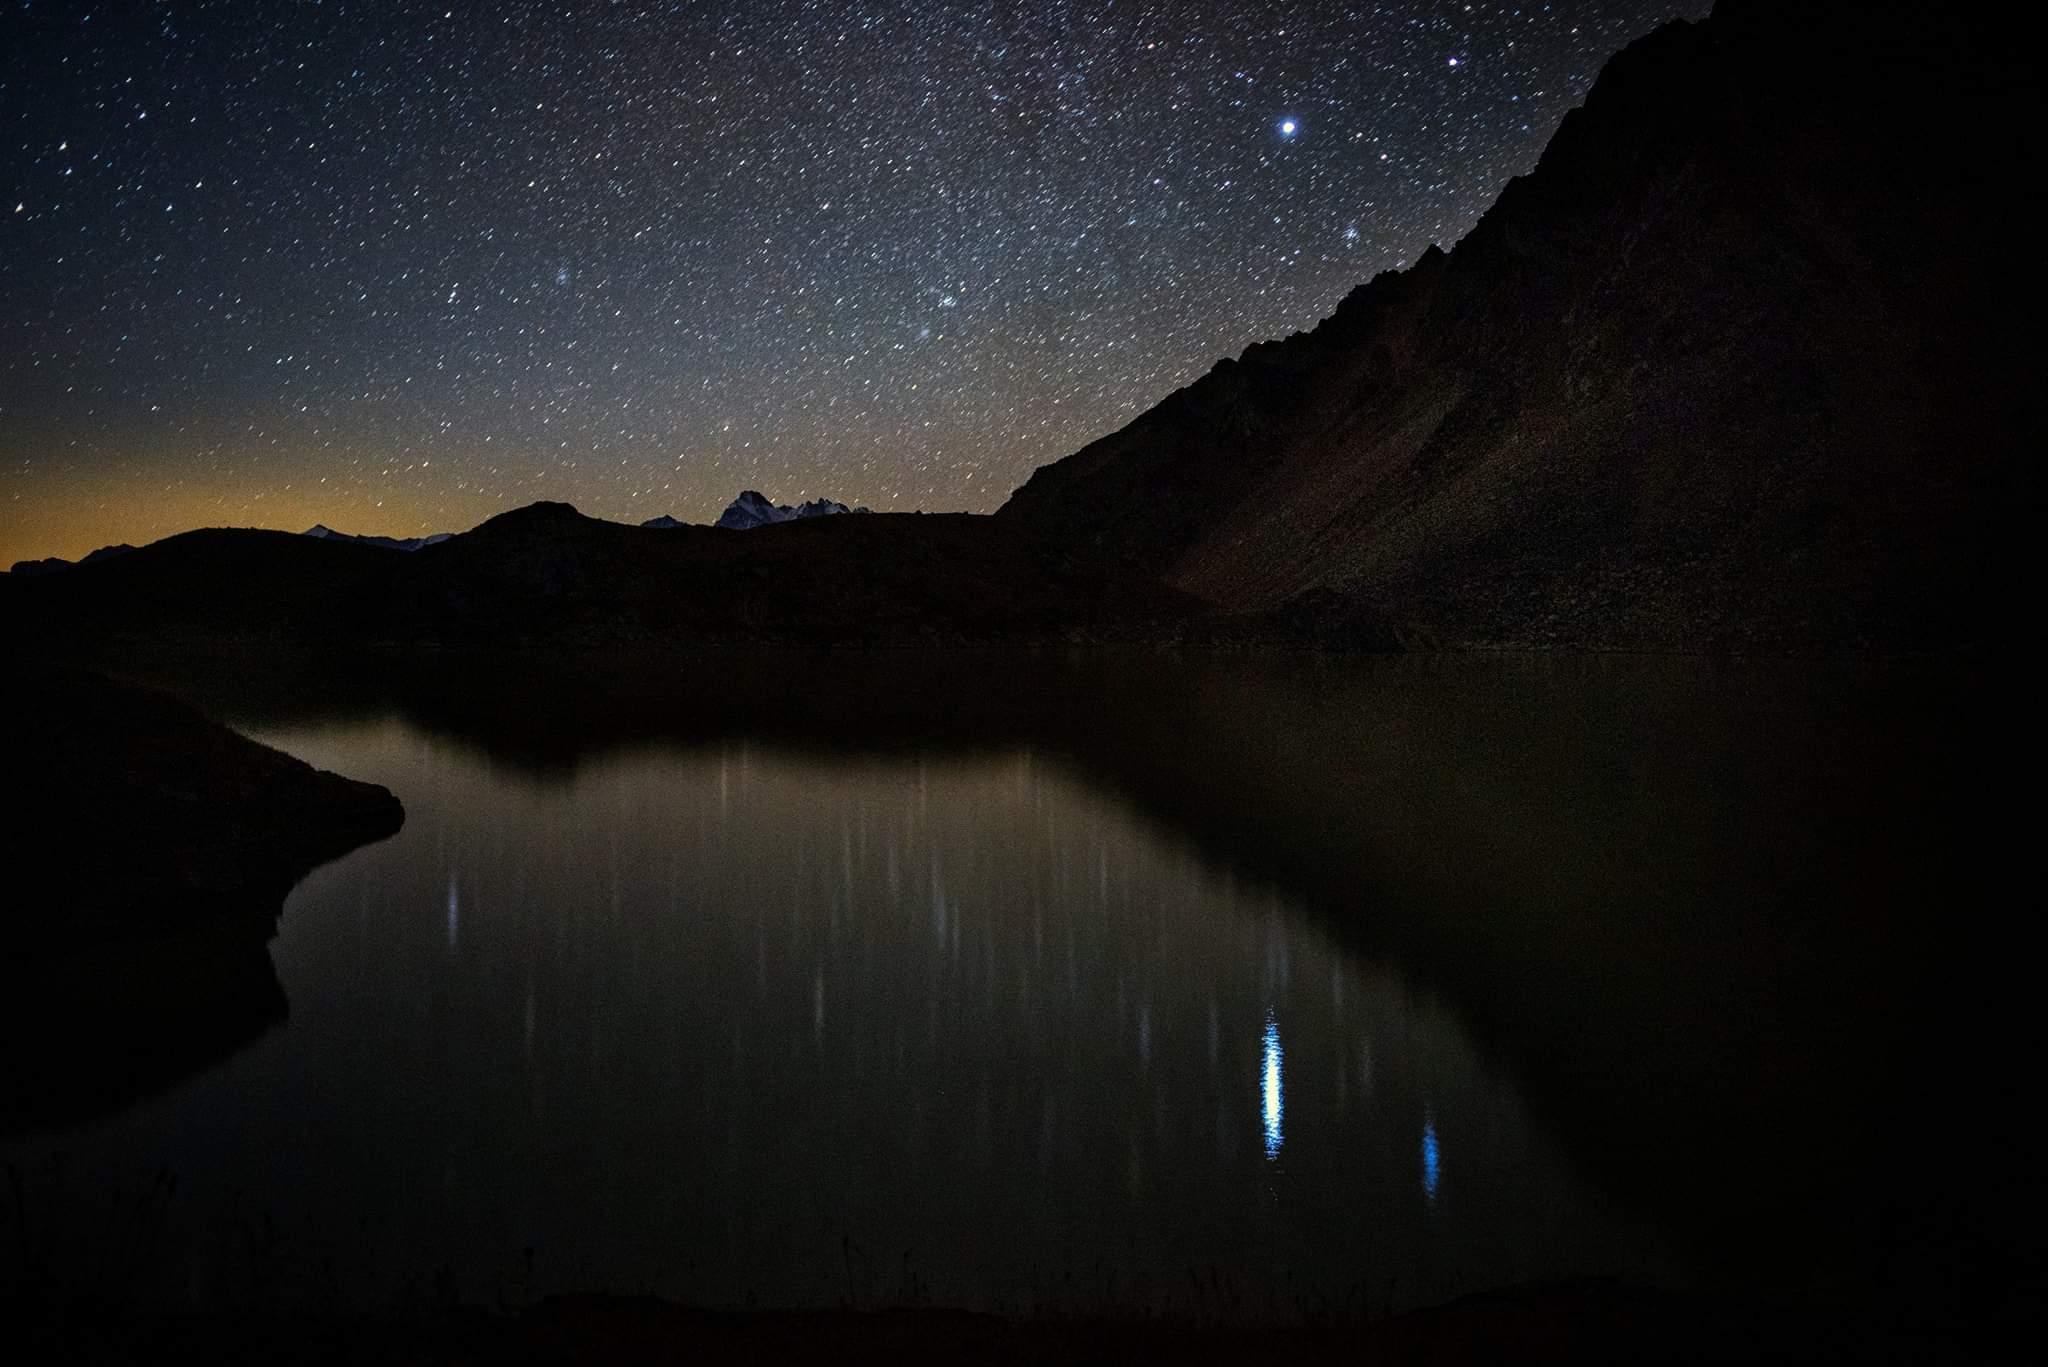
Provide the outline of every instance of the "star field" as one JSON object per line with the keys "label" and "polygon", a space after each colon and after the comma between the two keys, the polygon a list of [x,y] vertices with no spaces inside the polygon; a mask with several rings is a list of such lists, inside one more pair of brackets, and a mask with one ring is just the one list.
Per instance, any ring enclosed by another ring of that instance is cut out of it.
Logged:
{"label": "star field", "polygon": [[120,3],[14,3],[0,33],[0,563],[219,523],[411,534],[456,528],[542,496],[629,521],[665,512],[705,522],[745,486],[788,500],[825,495],[884,509],[994,509],[1036,466],[1076,450],[1253,341],[1313,325],[1355,284],[1466,232],[1510,176],[1526,170],[1611,52],[1664,19],[1703,11],[1698,0],[1602,4],[916,3],[807,3]]}

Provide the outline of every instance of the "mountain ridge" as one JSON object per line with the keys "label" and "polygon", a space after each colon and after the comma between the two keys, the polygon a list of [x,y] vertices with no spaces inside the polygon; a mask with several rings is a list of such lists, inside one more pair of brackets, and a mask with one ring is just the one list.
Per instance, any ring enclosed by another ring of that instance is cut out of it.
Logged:
{"label": "mountain ridge", "polygon": [[1513,180],[1464,240],[1360,285],[1316,329],[1248,347],[1115,432],[1036,472],[994,516],[841,516],[829,500],[788,509],[748,490],[732,506],[794,529],[762,539],[654,520],[657,531],[585,518],[566,503],[536,503],[402,558],[337,539],[209,532],[170,538],[81,574],[7,575],[0,606],[32,638],[90,629],[225,638],[592,644],[1130,642],[1355,648],[1547,648],[1777,654],[1894,654],[1982,647],[2010,633],[2035,574],[2024,553],[2038,423],[2025,403],[2034,348],[2013,345],[2035,253],[2001,193],[2038,113],[2038,90],[1987,14],[1829,0],[1799,8],[1724,0],[1708,19],[1660,27],[1613,58],[1527,175]]}
{"label": "mountain ridge", "polygon": [[[1922,13],[1904,5],[1781,7],[1725,0],[1707,20],[1667,24],[1617,54],[1526,176],[1515,178],[1462,242],[1368,281],[1313,330],[1246,348],[1118,431],[1035,473],[995,515],[1126,562],[1231,612],[1279,612],[1325,640],[1377,623],[1458,644],[1673,649],[1908,649],[1981,640],[2003,617],[2023,445],[2019,374],[1999,296],[2015,226],[1995,202],[1995,169],[2010,164],[2030,89],[1981,16]],[[1895,97],[1907,81],[1925,87],[1911,108]]]}
{"label": "mountain ridge", "polygon": [[857,512],[866,513],[866,508],[853,508],[837,501],[821,498],[798,505],[775,505],[764,495],[754,490],[745,490],[740,493],[721,515],[714,525],[722,528],[745,530],[789,521]]}
{"label": "mountain ridge", "polygon": [[310,538],[360,544],[386,549],[411,552],[445,541],[455,534],[444,532],[418,537],[397,538],[379,535],[351,534],[337,531],[320,522],[300,534]]}
{"label": "mountain ridge", "polygon": [[163,539],[87,573],[0,580],[0,626],[11,641],[73,657],[122,648],[245,643],[300,647],[486,645],[616,648],[740,645],[984,645],[1014,643],[1154,642],[1176,638],[1210,613],[1184,594],[1117,571],[1086,555],[1057,553],[987,516],[882,514],[794,519],[778,535],[740,537],[717,527],[683,526],[661,531],[588,517],[566,503],[542,502],[498,514],[471,530],[407,555],[347,541],[252,529],[202,529]]}

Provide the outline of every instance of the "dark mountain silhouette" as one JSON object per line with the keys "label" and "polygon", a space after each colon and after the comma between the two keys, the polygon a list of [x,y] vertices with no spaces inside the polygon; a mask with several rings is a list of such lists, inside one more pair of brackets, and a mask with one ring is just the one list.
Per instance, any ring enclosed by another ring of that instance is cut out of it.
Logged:
{"label": "dark mountain silhouette", "polygon": [[128,542],[101,547],[89,553],[77,562],[58,557],[14,562],[9,573],[24,576],[33,576],[73,568],[75,564],[91,564],[135,550]]}
{"label": "dark mountain silhouette", "polygon": [[808,518],[869,511],[864,508],[850,508],[845,504],[821,498],[795,506],[774,504],[758,491],[748,490],[742,492],[721,515],[715,525],[722,528],[744,530],[770,524]]}
{"label": "dark mountain silhouette", "polygon": [[619,647],[718,644],[981,644],[1005,641],[1077,642],[1169,639],[1206,611],[1188,596],[1081,556],[1059,554],[995,519],[962,515],[878,515],[798,519],[775,537],[737,537],[711,526],[652,530],[587,518],[565,503],[539,503],[495,517],[473,530],[405,556],[347,541],[252,530],[216,529],[181,534],[90,569],[8,583],[0,599],[0,619],[18,640],[75,655],[101,642],[359,644],[521,644]]}
{"label": "dark mountain silhouette", "polygon": [[338,532],[321,524],[316,524],[302,534],[312,538],[344,541],[387,549],[406,551],[415,551],[448,539],[451,533],[439,533],[421,537],[397,538],[375,535],[357,535]]}
{"label": "dark mountain silhouette", "polygon": [[1036,473],[998,515],[1043,535],[1106,552],[1233,611],[1276,610],[1311,632],[1341,635],[1362,623],[1423,628],[1449,642],[1702,649],[1950,645],[2008,632],[2020,565],[2023,453],[2038,447],[2020,395],[2038,345],[2018,346],[2014,293],[2037,254],[2009,197],[2041,110],[2032,72],[1975,7],[1722,2],[1709,20],[1660,28],[1613,59],[1526,178],[1515,180],[1465,240],[1361,287],[1313,332],[1254,346],[1110,436]]}
{"label": "dark mountain silhouette", "polygon": [[[230,531],[193,532],[77,572],[6,577],[0,619],[31,642],[131,636],[347,643],[888,644],[1058,641],[1301,642],[1364,648],[1445,645],[1816,652],[1945,648],[2004,638],[2019,615],[2034,426],[2020,398],[2036,349],[2012,342],[2033,252],[2006,200],[2039,110],[2035,82],[1983,17],[1946,8],[1725,0],[1709,20],[1664,27],[1615,57],[1528,176],[1514,181],[1465,241],[1365,284],[1312,332],[1252,347],[1112,435],[1036,473],[995,517],[837,516],[843,504],[775,505],[747,490],[714,527],[624,527],[539,503],[398,559],[346,541]],[[722,529],[772,522],[791,532],[736,539]]]}
{"label": "dark mountain silhouette", "polygon": [[679,520],[670,515],[665,514],[641,522],[639,525],[645,528],[660,530],[668,530],[690,525]]}

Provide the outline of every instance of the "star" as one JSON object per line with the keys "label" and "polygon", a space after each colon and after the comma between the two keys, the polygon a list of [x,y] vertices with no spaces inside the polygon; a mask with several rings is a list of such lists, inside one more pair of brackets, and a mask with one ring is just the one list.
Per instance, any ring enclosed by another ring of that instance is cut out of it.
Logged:
{"label": "star", "polygon": [[[517,23],[388,25],[392,4],[256,7],[217,33],[177,35],[145,6],[96,7],[91,24],[55,25],[57,63],[39,63],[37,124],[0,143],[2,317],[39,320],[0,347],[0,460],[18,460],[24,432],[48,433],[55,456],[9,487],[0,563],[154,537],[210,520],[361,522],[377,507],[415,534],[462,526],[547,492],[602,516],[625,516],[653,487],[673,515],[708,522],[748,484],[810,489],[877,508],[992,509],[1035,468],[1082,447],[1254,340],[1307,328],[1421,241],[1455,242],[1543,143],[1609,53],[1666,19],[1703,13],[1711,0],[1603,0],[1596,5],[1444,7],[1418,0],[1298,7],[1283,27],[1255,0],[1186,7],[1186,33],[1131,32],[1118,6],[1075,6],[1072,22],[989,25],[960,7],[923,6],[918,24],[849,18],[878,7],[805,0],[692,0],[692,5],[500,5]],[[171,391],[195,420],[167,442],[138,443],[125,422]],[[324,75],[303,54],[312,39],[345,59]],[[107,283],[90,295],[71,288],[82,262]]]}

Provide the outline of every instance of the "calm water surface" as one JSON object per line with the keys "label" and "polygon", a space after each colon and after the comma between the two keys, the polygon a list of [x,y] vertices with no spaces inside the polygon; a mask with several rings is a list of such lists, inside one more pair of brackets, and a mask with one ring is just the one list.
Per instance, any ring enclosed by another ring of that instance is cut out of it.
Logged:
{"label": "calm water surface", "polygon": [[123,1117],[46,1139],[74,1180],[144,1190],[160,1165],[180,1184],[153,1250],[151,1280],[202,1299],[260,1276],[375,1303],[452,1271],[459,1293],[484,1298],[571,1285],[652,1291],[696,1302],[819,1303],[923,1298],[976,1305],[1129,1302],[1287,1312],[1306,1305],[1395,1305],[1542,1275],[1666,1269],[1667,1252],[1587,1190],[1453,1016],[1386,969],[1343,952],[1281,894],[1237,881],[1194,849],[1036,754],[833,756],[733,743],[629,751],[539,778],[390,719],[254,733],[315,765],[389,785],[408,805],[403,833],[316,872],[288,900],[273,953],[291,1019],[241,1055]]}
{"label": "calm water surface", "polygon": [[559,1288],[647,1291],[694,1303],[1152,1307],[1251,1317],[1400,1308],[1510,1284],[1596,1274],[1859,1307],[1856,1314],[1971,1318],[2041,1299],[2032,941],[2003,898],[2021,810],[1998,798],[2027,760],[1975,686],[1928,670],[1585,660],[1302,663],[927,656],[813,659],[696,662],[398,661],[172,682],[269,744],[401,795],[402,833],[315,872],[289,898],[270,954],[290,1015],[237,1053],[110,1117],[0,1139],[21,1186],[0,1226],[33,1278],[175,1302],[516,1303]]}

